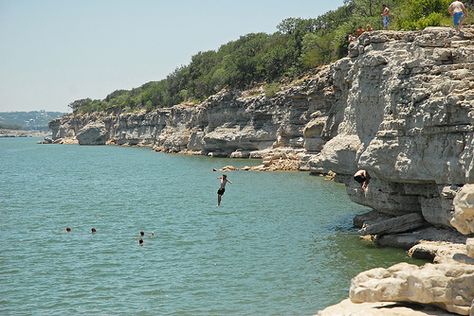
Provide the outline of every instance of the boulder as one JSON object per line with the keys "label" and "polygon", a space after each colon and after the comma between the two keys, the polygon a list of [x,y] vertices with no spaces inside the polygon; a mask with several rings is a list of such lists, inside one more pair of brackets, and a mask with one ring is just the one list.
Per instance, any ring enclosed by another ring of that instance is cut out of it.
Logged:
{"label": "boulder", "polygon": [[316,316],[378,316],[382,315],[387,316],[451,316],[452,314],[431,306],[424,306],[416,304],[391,302],[363,303],[354,303],[347,299],[335,305],[326,308],[318,312]]}
{"label": "boulder", "polygon": [[458,192],[453,202],[455,211],[451,220],[451,225],[455,228],[461,233],[467,235],[474,233],[474,184],[467,184]]}
{"label": "boulder", "polygon": [[303,135],[306,139],[307,138],[321,137],[325,127],[326,121],[327,118],[319,117],[312,119],[311,121],[307,123],[303,131]]}
{"label": "boulder", "polygon": [[467,256],[467,252],[466,245],[462,243],[454,243],[442,241],[421,241],[420,243],[414,246],[408,251],[408,255],[414,258],[425,259],[430,260],[435,263],[450,263],[454,264],[459,263],[474,264],[474,259]]}
{"label": "boulder", "polygon": [[474,265],[462,264],[426,264],[421,267],[405,263],[399,263],[387,269],[378,268],[363,272],[352,279],[350,289],[350,300],[355,303],[378,302],[411,302],[435,305],[448,311],[462,315],[469,315],[470,308],[474,297]]}
{"label": "boulder", "polygon": [[466,240],[466,247],[467,255],[472,258],[474,258],[474,238],[470,238]]}
{"label": "boulder", "polygon": [[352,174],[356,171],[356,154],[361,145],[360,138],[356,135],[339,135],[329,141],[315,158],[311,160],[309,164],[312,169],[316,169],[323,173],[326,173],[331,170],[337,173],[348,174]]}
{"label": "boulder", "polygon": [[360,234],[365,235],[380,235],[398,233],[413,230],[422,226],[426,224],[426,223],[420,213],[412,213],[405,215],[391,218],[383,220],[373,223],[366,224],[359,231]]}
{"label": "boulder", "polygon": [[48,137],[44,137],[43,141],[39,143],[44,144],[52,144],[53,142],[52,138]]}
{"label": "boulder", "polygon": [[78,141],[80,145],[105,145],[107,140],[108,134],[104,123],[100,121],[92,122],[88,124],[81,129],[76,136]]}

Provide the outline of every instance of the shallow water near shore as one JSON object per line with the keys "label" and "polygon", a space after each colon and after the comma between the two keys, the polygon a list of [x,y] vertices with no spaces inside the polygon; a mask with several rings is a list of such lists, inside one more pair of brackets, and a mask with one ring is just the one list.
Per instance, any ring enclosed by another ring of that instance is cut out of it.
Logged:
{"label": "shallow water near shore", "polygon": [[[401,250],[376,248],[359,240],[355,230],[351,228],[353,216],[367,210],[349,201],[343,186],[306,173],[288,172],[267,173],[241,172],[227,173],[230,180],[220,208],[216,207],[217,178],[220,174],[211,170],[230,164],[238,166],[258,164],[258,161],[218,159],[161,154],[142,148],[104,147],[86,147],[74,145],[38,145],[35,138],[0,139],[0,314],[82,314],[86,313],[160,315],[310,315],[347,297],[350,279],[361,271],[378,266],[386,267],[401,261],[414,262]],[[143,247],[138,246],[139,230],[146,232]],[[98,230],[93,236],[89,231],[93,226]],[[66,226],[73,228],[71,234],[64,231]]]}

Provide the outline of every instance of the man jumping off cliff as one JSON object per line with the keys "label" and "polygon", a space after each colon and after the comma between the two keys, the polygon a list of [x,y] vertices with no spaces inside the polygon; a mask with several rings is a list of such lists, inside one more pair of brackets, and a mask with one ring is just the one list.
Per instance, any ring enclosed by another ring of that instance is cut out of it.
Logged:
{"label": "man jumping off cliff", "polygon": [[228,183],[232,184],[232,182],[228,180],[226,175],[224,174],[219,178],[220,180],[220,187],[218,191],[217,190],[218,198],[218,202],[217,206],[219,207],[221,203],[222,196],[224,195],[225,189],[226,184]]}

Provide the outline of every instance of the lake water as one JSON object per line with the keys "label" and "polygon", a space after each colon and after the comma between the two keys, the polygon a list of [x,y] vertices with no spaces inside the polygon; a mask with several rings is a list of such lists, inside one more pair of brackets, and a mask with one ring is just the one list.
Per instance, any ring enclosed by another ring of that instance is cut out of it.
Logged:
{"label": "lake water", "polygon": [[[240,166],[259,163],[255,161],[216,159],[163,154],[140,148],[104,147],[87,147],[72,145],[38,145],[35,138],[0,139],[0,315],[62,315],[91,313],[117,315],[310,315],[347,297],[350,279],[363,270],[410,260],[402,250],[378,249],[359,240],[351,224],[353,216],[367,210],[349,201],[343,186],[305,173],[271,173],[239,172],[227,173],[230,180],[220,208],[215,207],[219,173],[211,170],[230,164]],[[138,246],[139,230],[145,230],[144,246]],[[93,236],[89,231],[93,226],[98,230]],[[71,234],[64,231],[66,226],[73,228]]]}

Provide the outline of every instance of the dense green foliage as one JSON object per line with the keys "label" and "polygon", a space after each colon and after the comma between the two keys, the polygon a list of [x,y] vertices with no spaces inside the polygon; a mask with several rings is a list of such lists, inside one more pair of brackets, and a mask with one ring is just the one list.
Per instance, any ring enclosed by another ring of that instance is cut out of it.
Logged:
{"label": "dense green foliage", "polygon": [[278,31],[272,34],[258,33],[248,34],[221,46],[217,51],[200,52],[192,57],[191,61],[188,65],[179,67],[165,79],[148,83],[131,90],[118,90],[110,94],[103,100],[82,99],[72,102],[69,106],[76,112],[107,111],[129,111],[139,109],[152,110],[159,107],[165,107],[184,102],[196,103],[225,88],[247,88],[259,83],[266,82],[266,95],[270,96],[275,94],[278,86],[270,83],[285,79],[292,79],[310,69],[333,61],[347,55],[348,34],[353,33],[359,27],[365,27],[370,24],[374,29],[382,29],[381,11],[383,3],[388,5],[391,11],[390,29],[421,29],[428,26],[450,25],[451,20],[446,9],[452,0],[346,0],[343,6],[314,19],[289,18],[282,21],[277,27]]}
{"label": "dense green foliage", "polygon": [[43,111],[17,112],[0,112],[0,128],[9,129],[37,130],[48,130],[48,122],[56,118],[63,116],[66,113],[56,112],[48,112],[41,110]]}

